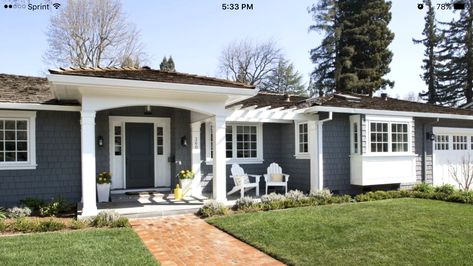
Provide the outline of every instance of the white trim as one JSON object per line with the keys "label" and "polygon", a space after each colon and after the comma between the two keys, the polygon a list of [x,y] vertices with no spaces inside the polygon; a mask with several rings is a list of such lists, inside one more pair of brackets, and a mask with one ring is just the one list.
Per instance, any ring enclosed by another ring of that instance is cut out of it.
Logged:
{"label": "white trim", "polygon": [[31,170],[36,169],[37,165],[36,160],[36,111],[6,111],[0,110],[0,119],[10,119],[27,120],[27,150],[28,160],[25,162],[0,162],[0,170]]}
{"label": "white trim", "polygon": [[397,116],[416,117],[439,118],[454,119],[473,120],[473,116],[471,115],[446,114],[440,113],[434,113],[412,112],[400,111],[378,110],[374,109],[352,108],[343,107],[321,106],[317,106],[313,107],[310,107],[304,110],[306,113],[315,112],[331,112],[353,114],[369,114],[376,115]]}
{"label": "white trim", "polygon": [[[361,150],[362,143],[361,132],[361,116],[359,115],[351,115],[350,118],[350,154],[353,155],[359,155]],[[355,142],[353,141],[355,140],[354,135],[354,125],[356,122],[357,134],[357,142],[358,146],[357,148],[357,152],[355,152],[354,147]]]}
{"label": "white trim", "polygon": [[322,119],[317,121],[317,152],[317,161],[318,167],[317,182],[316,186],[315,186],[318,191],[323,190],[324,183],[323,181],[324,177],[323,172],[323,125],[324,123],[332,120],[333,118],[333,113],[329,111],[329,115],[328,118]]}
{"label": "white trim", "polygon": [[[232,158],[225,158],[226,164],[235,164],[233,163],[242,164],[260,164],[264,162],[263,153],[263,130],[262,123],[246,123],[241,122],[237,123],[226,123],[226,126],[232,126]],[[236,126],[256,126],[257,142],[257,158],[236,158],[237,151],[236,130]],[[211,155],[211,134],[212,122],[205,122],[205,148],[206,146],[205,155],[205,163],[208,165],[213,165],[213,158],[209,155]]]}
{"label": "white trim", "polygon": [[[170,118],[166,117],[148,117],[126,116],[109,116],[109,151],[110,169],[114,169],[114,136],[113,131],[115,126],[118,124],[122,126],[122,180],[123,188],[126,188],[126,130],[125,123],[148,123],[153,124],[153,141],[154,169],[154,186],[158,187],[159,176],[158,169],[158,156],[162,156],[166,157],[166,162],[171,153],[170,128]],[[164,127],[164,155],[157,155],[156,134],[156,126],[160,126]],[[170,178],[171,165],[167,163],[166,175]],[[169,180],[169,187],[170,185],[170,179]]]}
{"label": "white trim", "polygon": [[[294,157],[297,159],[310,159],[309,146],[309,125],[308,121],[298,121],[300,122],[295,122],[295,153]],[[300,149],[300,142],[299,135],[300,131],[299,126],[302,124],[306,124],[307,126],[307,134],[308,140],[307,138],[308,151],[306,152],[300,152],[299,147]]]}
{"label": "white trim", "polygon": [[0,109],[8,109],[29,110],[37,110],[64,111],[77,112],[81,111],[81,106],[76,106],[56,105],[38,104],[32,103],[0,103]]}

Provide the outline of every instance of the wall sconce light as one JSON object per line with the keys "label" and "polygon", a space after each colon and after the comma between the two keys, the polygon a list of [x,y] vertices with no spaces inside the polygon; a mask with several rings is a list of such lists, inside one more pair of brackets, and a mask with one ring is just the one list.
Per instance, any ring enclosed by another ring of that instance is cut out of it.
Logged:
{"label": "wall sconce light", "polygon": [[145,108],[144,114],[147,115],[148,115],[152,114],[151,107],[150,105],[147,105]]}
{"label": "wall sconce light", "polygon": [[181,146],[186,147],[187,147],[188,143],[187,141],[187,137],[186,136],[182,136],[184,137],[181,137]]}
{"label": "wall sconce light", "polygon": [[426,139],[432,141],[436,140],[435,139],[435,134],[434,134],[431,132],[427,132],[426,135]]}
{"label": "wall sconce light", "polygon": [[97,143],[99,147],[103,147],[104,145],[104,140],[103,136],[99,136],[97,142]]}

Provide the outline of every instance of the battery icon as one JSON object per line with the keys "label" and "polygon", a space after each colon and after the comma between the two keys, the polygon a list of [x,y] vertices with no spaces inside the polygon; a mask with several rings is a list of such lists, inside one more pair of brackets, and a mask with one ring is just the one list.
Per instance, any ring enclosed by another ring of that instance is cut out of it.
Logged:
{"label": "battery icon", "polygon": [[455,10],[461,10],[465,9],[465,3],[463,2],[455,2],[453,5],[453,6]]}

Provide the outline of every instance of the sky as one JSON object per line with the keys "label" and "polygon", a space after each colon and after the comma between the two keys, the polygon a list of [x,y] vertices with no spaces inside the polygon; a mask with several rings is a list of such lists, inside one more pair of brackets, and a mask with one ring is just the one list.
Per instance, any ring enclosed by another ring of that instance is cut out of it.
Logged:
{"label": "sky", "polygon": [[[223,48],[233,41],[247,39],[257,42],[272,40],[281,48],[286,58],[293,62],[297,70],[302,74],[304,81],[308,83],[309,75],[315,67],[310,60],[309,51],[321,43],[322,35],[307,30],[313,21],[307,10],[316,0],[238,0],[233,1],[211,0],[123,0],[123,9],[129,21],[135,24],[140,31],[142,41],[149,56],[148,66],[158,69],[163,57],[172,55],[177,71],[210,76],[219,76],[218,67],[219,58]],[[47,47],[46,33],[48,29],[50,16],[55,15],[56,9],[31,11],[26,9],[4,8],[4,4],[21,3],[41,4],[49,0],[0,0],[0,73],[37,76],[44,76],[49,66],[43,61],[42,57]],[[416,0],[392,0],[392,20],[389,27],[395,33],[395,37],[389,48],[393,51],[394,56],[390,66],[392,71],[386,76],[395,82],[395,87],[386,91],[391,96],[404,97],[410,92],[417,93],[427,88],[420,77],[424,46],[413,44],[412,38],[422,38],[426,9],[418,10]],[[253,9],[233,11],[221,9],[223,3],[253,4]],[[450,20],[453,15],[453,10],[439,10],[436,17],[440,20]],[[65,5],[65,0],[52,1]],[[447,2],[434,0],[434,4]]]}

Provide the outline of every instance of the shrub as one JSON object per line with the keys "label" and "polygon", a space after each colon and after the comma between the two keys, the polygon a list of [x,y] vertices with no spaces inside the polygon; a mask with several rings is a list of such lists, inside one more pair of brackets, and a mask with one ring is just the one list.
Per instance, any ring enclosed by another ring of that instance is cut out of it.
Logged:
{"label": "shrub", "polygon": [[88,227],[91,222],[90,220],[81,220],[73,219],[69,226],[70,228],[75,230],[78,229],[83,229]]}
{"label": "shrub", "polygon": [[261,200],[262,203],[269,203],[275,201],[282,201],[286,199],[285,195],[279,194],[272,192],[272,193],[265,195],[262,196],[260,200]]}
{"label": "shrub", "polygon": [[434,187],[431,185],[423,182],[415,185],[412,189],[414,191],[425,193],[430,193],[434,192]]}
{"label": "shrub", "polygon": [[109,226],[112,228],[125,227],[130,227],[129,222],[127,217],[120,217],[116,220],[111,222]]}
{"label": "shrub", "polygon": [[256,200],[251,197],[245,196],[245,197],[237,199],[236,204],[235,202],[234,208],[237,210],[249,210],[253,209],[254,206],[255,208],[256,202],[257,204]]}
{"label": "shrub", "polygon": [[285,196],[287,200],[291,200],[298,201],[306,199],[307,197],[302,191],[296,190],[291,190],[285,194]]}
{"label": "shrub", "polygon": [[468,192],[456,191],[450,195],[446,196],[446,201],[454,202],[465,203],[473,204],[473,192]]}
{"label": "shrub", "polygon": [[31,215],[31,209],[27,207],[21,207],[23,208],[18,207],[15,207],[8,209],[8,217],[11,218],[19,218],[26,217]]}
{"label": "shrub", "polygon": [[332,194],[330,190],[326,188],[325,189],[318,191],[314,191],[309,194],[310,197],[313,197],[320,200],[326,200],[332,197]]}
{"label": "shrub", "polygon": [[0,232],[5,232],[7,228],[7,225],[6,225],[4,220],[2,219],[0,219]]}
{"label": "shrub", "polygon": [[67,213],[71,212],[73,209],[73,205],[66,200],[62,198],[56,198],[58,199],[54,199],[46,205],[40,207],[40,215],[43,216],[56,216],[60,214]]}
{"label": "shrub", "polygon": [[97,216],[92,219],[91,224],[92,226],[97,227],[102,227],[111,226],[111,224],[117,221],[121,216],[120,214],[115,211],[100,211]]}
{"label": "shrub", "polygon": [[28,219],[23,217],[24,218],[18,218],[9,226],[10,230],[14,231],[15,232],[24,232],[22,233],[34,232],[38,231],[38,227],[39,225],[37,221],[35,220]]}
{"label": "shrub", "polygon": [[26,198],[20,201],[21,205],[25,206],[31,209],[32,212],[39,212],[40,208],[45,205],[45,202],[43,200],[35,198]]}
{"label": "shrub", "polygon": [[48,219],[50,220],[46,220],[40,221],[36,231],[45,232],[52,231],[56,231],[64,229],[66,226],[65,224],[59,221],[57,221],[52,219]]}
{"label": "shrub", "polygon": [[1,221],[6,218],[6,214],[7,214],[6,210],[0,207],[0,221]]}
{"label": "shrub", "polygon": [[203,207],[199,210],[198,214],[204,217],[209,217],[217,215],[224,215],[228,214],[229,211],[227,207],[222,203],[218,202],[214,200],[209,200],[211,201],[206,202]]}
{"label": "shrub", "polygon": [[325,200],[329,203],[347,203],[352,202],[352,197],[349,195],[335,195],[337,196],[333,196]]}
{"label": "shrub", "polygon": [[437,193],[443,193],[449,195],[453,194],[455,191],[456,190],[453,185],[447,184],[446,184],[439,186],[435,187],[434,191]]}

